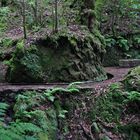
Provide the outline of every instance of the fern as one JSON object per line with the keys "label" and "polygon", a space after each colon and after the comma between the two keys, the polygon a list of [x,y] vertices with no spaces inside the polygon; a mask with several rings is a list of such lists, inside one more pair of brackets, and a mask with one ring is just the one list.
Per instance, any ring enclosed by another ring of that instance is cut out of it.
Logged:
{"label": "fern", "polygon": [[81,84],[83,82],[74,82],[70,84],[69,84],[67,88],[70,90],[71,89],[73,89],[77,91],[78,92],[79,92],[78,87],[79,89],[78,84]]}
{"label": "fern", "polygon": [[8,124],[5,123],[4,116],[6,116],[6,112],[9,106],[8,104],[4,103],[0,103],[0,140],[27,140],[28,137],[28,140],[37,140],[38,136],[39,133],[42,132],[42,129],[35,125],[31,123],[23,122],[22,122],[19,120],[18,120],[11,122]]}
{"label": "fern", "polygon": [[[27,137],[33,139],[37,140],[38,133],[42,131],[40,128],[35,125],[31,123],[19,122],[12,122],[9,126],[0,128],[0,139],[5,140],[26,140]],[[29,134],[31,135],[26,135]]]}
{"label": "fern", "polygon": [[45,91],[44,94],[47,98],[49,100],[53,102],[55,98],[54,94],[55,95],[57,93],[70,93],[79,92],[79,90],[74,84],[74,83],[70,85],[66,88],[58,88],[50,89]]}
{"label": "fern", "polygon": [[130,48],[128,41],[128,40],[122,37],[118,37],[118,39],[117,43],[124,51],[128,51]]}
{"label": "fern", "polygon": [[127,99],[123,101],[127,103],[131,102],[140,101],[140,92],[134,91],[130,91],[132,92],[127,92]]}
{"label": "fern", "polygon": [[4,121],[4,117],[6,113],[6,111],[9,105],[5,103],[0,103],[0,123]]}

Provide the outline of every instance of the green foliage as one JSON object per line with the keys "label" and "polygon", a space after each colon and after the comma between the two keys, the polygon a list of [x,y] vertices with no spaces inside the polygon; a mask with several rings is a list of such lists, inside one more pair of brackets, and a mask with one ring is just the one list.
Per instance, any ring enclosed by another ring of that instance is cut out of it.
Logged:
{"label": "green foliage", "polygon": [[3,125],[1,124],[4,120],[4,117],[6,113],[7,108],[9,107],[8,104],[4,103],[0,103],[0,125]]}
{"label": "green foliage", "polygon": [[[27,91],[20,94],[18,95],[16,99],[16,102],[14,106],[14,113],[15,111],[14,117],[22,122],[30,123],[38,127],[41,131],[36,135],[36,132],[31,131],[33,132],[31,133],[36,139],[43,140],[41,139],[49,140],[53,140],[55,139],[57,124],[56,114],[54,108],[52,108],[54,107],[50,108],[48,103],[47,105],[47,99],[43,93],[42,94],[34,91]],[[29,127],[28,127],[27,130],[31,128]],[[21,128],[22,130],[22,127]],[[35,128],[36,130],[36,127]]]}
{"label": "green foliage", "polygon": [[[47,90],[41,93],[40,93],[33,91],[27,91],[23,93],[18,95],[16,99],[16,102],[14,106],[15,117],[23,122],[29,122],[39,127],[42,131],[42,132],[37,135],[40,139],[41,140],[43,140],[41,138],[52,140],[55,140],[57,131],[58,123],[60,120],[65,118],[67,111],[68,110],[63,109],[62,105],[61,100],[58,99],[58,95],[61,96],[61,94],[65,94],[78,92],[79,91],[78,89],[73,87],[74,88],[65,88],[67,89],[61,88],[56,88]],[[51,101],[51,105],[50,103]]]}
{"label": "green foliage", "polygon": [[110,93],[106,94],[102,96],[97,99],[96,100],[95,104],[94,105],[95,107],[93,111],[90,115],[91,115],[92,119],[96,121],[96,116],[98,119],[98,117],[102,120],[109,123],[113,122],[118,123],[119,123],[122,109],[124,105],[123,101],[125,98],[124,94],[123,94],[119,88],[120,87],[119,84],[113,84],[110,89]]}
{"label": "green foliage", "polygon": [[140,44],[140,37],[136,37],[135,36],[134,41],[136,44]]}
{"label": "green foliage", "polygon": [[3,139],[6,140],[26,140],[28,139],[37,140],[37,137],[40,132],[42,132],[42,129],[41,129],[37,126],[31,123],[29,123],[23,122],[17,119],[14,121],[8,123],[10,124],[5,123],[5,118],[7,110],[9,106],[8,104],[4,103],[0,103],[0,139],[3,140]]}
{"label": "green foliage", "polygon": [[140,66],[139,66],[135,68],[134,68],[131,70],[129,72],[124,78],[124,80],[122,81],[127,89],[134,90],[140,92],[140,85],[139,87],[140,83]]}
{"label": "green foliage", "polygon": [[[140,45],[140,35],[134,35],[132,40],[133,46],[134,49],[138,49],[139,49]],[[137,50],[138,54],[140,52]]]}
{"label": "green foliage", "polygon": [[51,89],[46,91],[45,93],[44,93],[49,100],[53,102],[55,98],[54,95],[57,93],[62,93],[60,94],[65,93],[73,93],[77,92],[75,93],[79,92],[79,89],[77,87],[73,86],[71,86],[71,84],[67,87],[69,88],[63,89],[65,88],[55,88],[51,90]]}
{"label": "green foliage", "polygon": [[[28,47],[24,47],[24,45],[23,41],[22,41],[17,44],[15,52],[13,53],[13,57],[8,61],[5,63],[8,65],[7,78],[6,76],[7,81],[12,82],[27,82],[25,83],[32,82],[42,82],[44,77],[41,64],[40,59],[38,55],[38,51],[36,47],[33,45]],[[16,76],[21,75],[21,77],[19,78]]]}
{"label": "green foliage", "polygon": [[140,136],[137,132],[137,131],[139,128],[139,124],[130,124],[126,125],[118,127],[119,131],[119,132],[124,133],[125,131],[126,137],[127,135],[126,139],[131,140],[139,140],[140,138]]}
{"label": "green foliage", "polygon": [[140,92],[135,91],[131,91],[127,93],[127,99],[123,102],[128,102],[126,103],[132,102],[130,103],[135,102],[137,101],[140,102]]}
{"label": "green foliage", "polygon": [[4,39],[0,40],[0,46],[8,48],[6,47],[12,47],[15,42],[16,45],[15,41],[11,40],[13,39],[7,38],[2,38]]}
{"label": "green foliage", "polygon": [[112,38],[106,38],[106,44],[108,47],[112,47],[115,46],[116,42],[116,40]]}
{"label": "green foliage", "polygon": [[[89,115],[93,122],[103,122],[106,124],[114,124],[113,127],[114,127],[114,131],[120,132],[125,134],[125,138],[135,139],[139,139],[139,131],[140,125],[136,123],[138,122],[132,121],[130,122],[132,123],[126,121],[126,116],[130,116],[127,118],[132,118],[130,117],[135,116],[136,117],[139,112],[140,100],[140,96],[139,87],[140,83],[136,82],[140,78],[138,78],[140,74],[139,67],[138,67],[131,70],[122,82],[118,83],[114,83],[110,86],[108,91],[104,94],[102,96],[102,94],[93,101],[95,101],[94,105],[94,109],[90,111]],[[125,122],[124,124],[120,122]]]}
{"label": "green foliage", "polygon": [[125,51],[128,51],[129,49],[129,47],[128,40],[123,38],[124,37],[118,37],[117,44],[118,45]]}
{"label": "green foliage", "polygon": [[4,31],[6,30],[7,26],[7,16],[9,12],[9,8],[7,7],[1,7],[0,10],[0,37],[3,37]]}
{"label": "green foliage", "polygon": [[129,45],[128,40],[123,37],[119,36],[116,38],[109,36],[111,37],[107,37],[106,39],[106,43],[107,47],[116,47],[117,46],[121,48],[123,52],[124,51],[125,52],[129,50],[130,46]]}

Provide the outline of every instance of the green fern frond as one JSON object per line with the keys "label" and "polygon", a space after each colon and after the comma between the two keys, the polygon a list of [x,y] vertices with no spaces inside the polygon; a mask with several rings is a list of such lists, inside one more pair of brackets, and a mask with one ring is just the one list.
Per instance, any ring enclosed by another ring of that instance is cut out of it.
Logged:
{"label": "green fern frond", "polygon": [[11,128],[15,128],[13,129],[20,133],[24,133],[23,134],[27,132],[30,132],[37,133],[42,131],[42,129],[35,125],[31,123],[19,122],[15,122],[17,123],[13,122],[12,124],[11,122]]}
{"label": "green fern frond", "polygon": [[6,111],[9,106],[8,104],[4,103],[0,103],[0,122],[3,122],[4,120],[4,118],[3,118],[5,115]]}
{"label": "green fern frond", "polygon": [[74,88],[77,89],[80,87],[77,85],[83,83],[81,82],[74,82],[70,84],[69,84],[67,88],[68,89]]}

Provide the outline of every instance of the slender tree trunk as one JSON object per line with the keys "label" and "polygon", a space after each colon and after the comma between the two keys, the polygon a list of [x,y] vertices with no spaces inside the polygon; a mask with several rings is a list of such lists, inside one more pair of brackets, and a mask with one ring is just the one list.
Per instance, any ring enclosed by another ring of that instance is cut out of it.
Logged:
{"label": "slender tree trunk", "polygon": [[43,22],[43,2],[44,1],[40,0],[40,10],[38,10],[39,14],[39,21],[38,21],[40,25],[41,26]]}
{"label": "slender tree trunk", "polygon": [[55,0],[55,32],[58,32],[58,0]]}
{"label": "slender tree trunk", "polygon": [[54,6],[52,2],[52,32],[56,31],[55,30],[55,19],[54,10]]}
{"label": "slender tree trunk", "polygon": [[26,26],[26,13],[25,0],[22,0],[22,11],[23,25],[23,29],[24,35],[24,39],[27,39],[27,35]]}
{"label": "slender tree trunk", "polygon": [[82,6],[81,7],[81,13],[83,13],[81,17],[81,24],[86,25],[92,33],[94,26],[96,18],[95,15],[94,11],[95,9],[95,0],[84,0],[84,2]]}
{"label": "slender tree trunk", "polygon": [[39,1],[35,0],[35,21],[36,27],[38,24],[38,2]]}

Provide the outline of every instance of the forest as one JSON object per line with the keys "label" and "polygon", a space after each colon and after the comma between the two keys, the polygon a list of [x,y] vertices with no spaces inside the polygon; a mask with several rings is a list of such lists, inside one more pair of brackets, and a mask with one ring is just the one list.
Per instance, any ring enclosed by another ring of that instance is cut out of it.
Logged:
{"label": "forest", "polygon": [[140,0],[0,0],[0,140],[140,140]]}

